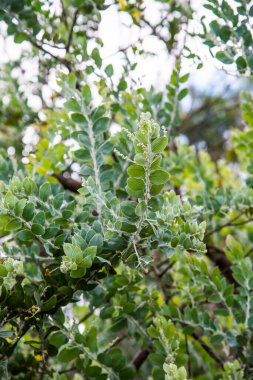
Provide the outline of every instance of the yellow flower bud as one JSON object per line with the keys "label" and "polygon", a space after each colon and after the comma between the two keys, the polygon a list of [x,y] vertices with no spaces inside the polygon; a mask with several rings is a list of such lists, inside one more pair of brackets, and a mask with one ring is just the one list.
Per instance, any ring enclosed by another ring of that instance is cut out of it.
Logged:
{"label": "yellow flower bud", "polygon": [[36,361],[40,362],[44,360],[43,359],[42,355],[38,354],[37,354],[34,356]]}

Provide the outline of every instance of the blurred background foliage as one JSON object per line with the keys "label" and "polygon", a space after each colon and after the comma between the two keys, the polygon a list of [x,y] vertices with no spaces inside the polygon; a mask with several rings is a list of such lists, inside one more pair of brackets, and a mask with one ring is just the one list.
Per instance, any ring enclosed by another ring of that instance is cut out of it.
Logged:
{"label": "blurred background foliage", "polygon": [[[197,62],[200,75],[196,72],[190,82],[189,93],[180,106],[181,121],[176,123],[174,130],[187,138],[191,144],[206,148],[215,160],[223,155],[227,137],[231,128],[240,128],[240,109],[238,100],[240,89],[250,87],[251,82],[248,78],[240,79],[228,73],[215,70],[215,63],[211,63],[212,80],[203,87],[198,80],[208,75],[208,67],[202,66],[207,54],[202,46],[201,50],[191,42],[203,36],[198,32],[203,22],[198,20],[204,8],[200,4],[194,15],[191,6],[197,6],[186,1],[117,1],[113,2],[99,1],[12,1],[1,1],[1,13],[2,47],[3,53],[8,43],[15,49],[11,39],[17,44],[18,57],[1,64],[1,83],[0,124],[1,138],[0,145],[5,148],[13,146],[19,157],[27,156],[27,150],[32,149],[29,143],[25,153],[21,143],[28,127],[32,126],[40,134],[45,132],[46,124],[50,123],[50,119],[45,122],[42,115],[44,109],[52,108],[60,102],[60,95],[55,81],[56,73],[60,70],[72,70],[77,74],[90,76],[96,80],[98,94],[105,98],[111,85],[111,76],[118,78],[118,87],[113,89],[113,98],[109,102],[117,101],[119,94],[127,85],[130,90],[138,81],[135,76],[136,66],[145,66],[147,57],[154,55],[143,43],[143,34],[152,36],[151,43],[161,51],[165,50],[162,63],[168,73],[173,65],[171,57],[184,56]],[[101,34],[99,25],[102,17],[104,23],[110,23],[111,17],[119,17],[123,14],[126,25],[124,29],[124,47],[119,46],[113,57],[116,67],[110,64],[103,68],[109,74],[106,78],[101,71],[103,48],[103,43],[111,44]],[[159,104],[161,99],[166,93],[166,83],[162,84],[162,94],[154,81],[151,89]],[[156,4],[154,22],[148,11],[155,5],[151,3]],[[135,42],[131,43],[133,33],[139,36]],[[183,69],[187,70],[187,59],[185,59]],[[147,63],[152,71],[152,61]],[[185,39],[187,48],[183,48]],[[235,158],[231,151],[231,159]],[[187,28],[191,31],[186,33]]]}

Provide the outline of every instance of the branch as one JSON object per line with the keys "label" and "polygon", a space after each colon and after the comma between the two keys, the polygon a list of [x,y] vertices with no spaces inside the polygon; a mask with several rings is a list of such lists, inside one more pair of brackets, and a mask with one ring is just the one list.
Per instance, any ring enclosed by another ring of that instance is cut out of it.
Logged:
{"label": "branch", "polygon": [[5,356],[10,357],[13,353],[15,349],[19,342],[22,338],[27,332],[30,329],[31,325],[30,323],[25,323],[25,324],[21,329],[15,342],[9,347],[8,348],[4,354],[3,357]]}
{"label": "branch", "polygon": [[36,41],[29,37],[29,39],[28,39],[31,44],[40,50],[49,55],[56,60],[65,66],[71,71],[71,62],[66,59],[59,57],[55,55],[49,51],[47,50],[40,44]]}
{"label": "branch", "polygon": [[221,273],[225,276],[228,281],[236,286],[238,285],[233,276],[231,268],[231,263],[227,258],[224,251],[221,249],[215,246],[207,244],[206,246],[207,250],[206,254],[213,263],[220,269]]}
{"label": "branch", "polygon": [[137,355],[134,359],[132,363],[135,367],[137,371],[145,361],[150,353],[151,352],[147,349],[146,349],[142,351],[137,354]]}
{"label": "branch", "polygon": [[63,174],[59,173],[54,173],[52,176],[58,180],[62,185],[65,189],[74,192],[78,192],[78,188],[79,190],[82,186],[81,182],[77,181],[70,177],[65,177]]}
{"label": "branch", "polygon": [[166,45],[166,48],[170,54],[170,51],[168,46],[168,42],[161,34],[157,32],[157,27],[160,26],[160,22],[159,24],[155,26],[153,25],[147,20],[143,18],[142,19],[142,20],[151,30],[152,31],[151,34],[156,37]]}

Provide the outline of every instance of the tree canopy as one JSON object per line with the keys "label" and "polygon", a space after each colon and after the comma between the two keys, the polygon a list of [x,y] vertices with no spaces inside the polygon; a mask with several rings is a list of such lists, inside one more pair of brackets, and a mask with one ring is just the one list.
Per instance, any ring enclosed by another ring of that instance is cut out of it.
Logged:
{"label": "tree canopy", "polygon": [[[205,0],[200,7],[206,16],[200,17],[194,1],[152,0],[0,0],[0,14],[3,46],[11,42],[20,53],[20,58],[1,63],[0,102],[0,378],[4,380],[83,380],[153,379],[158,380],[251,380],[253,376],[253,274],[252,269],[253,223],[253,98],[250,92],[253,70],[253,2],[244,0]],[[112,8],[116,17],[125,16],[130,33],[133,29],[139,36],[135,42],[115,51],[119,64],[102,54],[103,38],[99,32],[102,19]],[[170,78],[159,91],[155,85],[147,88],[136,74],[139,60],[155,55],[145,44],[148,37],[159,45],[173,66]],[[224,72],[243,89],[240,99],[228,86],[218,95],[211,88],[203,95],[201,79],[193,92],[190,80],[206,67],[200,49]],[[155,22],[148,11],[151,6],[156,8]],[[192,107],[187,111],[186,100],[191,100]]]}

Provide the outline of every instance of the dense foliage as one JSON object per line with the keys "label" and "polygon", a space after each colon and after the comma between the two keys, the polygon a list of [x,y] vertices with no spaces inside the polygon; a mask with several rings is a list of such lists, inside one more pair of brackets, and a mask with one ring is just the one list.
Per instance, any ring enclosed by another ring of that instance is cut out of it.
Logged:
{"label": "dense foliage", "polygon": [[[155,0],[159,17],[157,24],[147,17],[148,1],[61,0],[1,0],[0,5],[1,28],[7,42],[13,39],[21,51],[20,59],[1,64],[0,109],[0,339],[0,378],[21,380],[142,379],[166,380],[207,379],[240,380],[253,378],[253,274],[252,270],[253,216],[253,97],[245,90],[241,97],[241,116],[234,110],[235,105],[228,111],[228,100],[220,97],[202,102],[199,108],[201,112],[191,111],[187,120],[180,103],[188,95],[189,72],[184,70],[186,60],[194,73],[203,67],[201,55],[191,47],[191,41],[197,41],[208,48],[210,58],[231,74],[249,81],[253,70],[252,32],[253,3],[245,0],[206,0],[203,4],[207,17],[199,20],[190,1]],[[164,47],[174,66],[170,80],[160,93],[153,87],[148,89],[134,76],[139,56],[149,56],[141,38],[134,44],[118,50],[120,69],[101,56],[100,49],[103,45],[99,32],[100,17],[112,7],[127,18],[130,29],[145,30]],[[205,141],[208,148],[219,144],[218,138],[240,118],[239,128],[234,128],[220,154],[187,143],[182,134],[197,143],[207,136],[212,136],[213,141]],[[30,102],[31,95],[40,100],[40,106],[36,110]],[[187,135],[183,119],[194,130]],[[27,75],[27,61],[29,71],[34,64],[37,69]],[[51,88],[50,97],[44,95],[47,88]],[[203,122],[197,127],[198,114]],[[198,22],[198,32],[191,26]]]}

